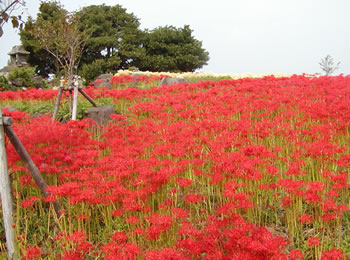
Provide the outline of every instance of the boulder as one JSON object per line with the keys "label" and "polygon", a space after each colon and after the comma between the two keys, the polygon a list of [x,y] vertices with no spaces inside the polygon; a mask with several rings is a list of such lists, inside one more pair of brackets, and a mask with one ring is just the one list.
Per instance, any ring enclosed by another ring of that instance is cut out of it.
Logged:
{"label": "boulder", "polygon": [[97,122],[98,124],[103,125],[108,122],[111,118],[110,115],[114,113],[114,107],[111,105],[106,105],[98,107],[93,107],[88,109],[86,114],[84,118],[89,118]]}
{"label": "boulder", "polygon": [[44,79],[40,76],[34,76],[32,79],[33,83],[34,82],[36,90],[37,89],[43,89],[45,88]]}
{"label": "boulder", "polygon": [[94,88],[103,87],[107,87],[109,89],[113,88],[112,87],[112,85],[110,81],[113,76],[113,74],[102,74],[97,77],[96,78],[93,82],[94,84]]}
{"label": "boulder", "polygon": [[14,107],[10,106],[6,106],[1,108],[0,107],[1,111],[3,109],[5,109],[9,112],[14,112],[18,110]]}
{"label": "boulder", "polygon": [[188,83],[189,81],[183,78],[173,78],[165,77],[160,81],[159,86],[166,85],[170,85],[182,83]]}
{"label": "boulder", "polygon": [[42,117],[46,114],[39,112],[37,113],[31,114],[30,117],[31,119],[35,118]]}

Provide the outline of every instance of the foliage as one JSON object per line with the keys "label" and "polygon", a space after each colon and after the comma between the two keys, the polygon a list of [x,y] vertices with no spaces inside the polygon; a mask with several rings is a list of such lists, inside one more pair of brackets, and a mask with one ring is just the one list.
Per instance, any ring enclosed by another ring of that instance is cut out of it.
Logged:
{"label": "foliage", "polygon": [[142,50],[140,47],[141,42],[140,40],[143,34],[139,28],[140,24],[138,18],[130,12],[130,14],[123,8],[119,5],[112,6],[100,5],[94,5],[83,8],[80,12],[80,22],[81,28],[87,28],[91,36],[86,43],[81,62],[81,73],[89,82],[100,74],[109,72],[113,72],[121,68],[127,68],[135,64],[135,61],[142,56]]}
{"label": "foliage", "polygon": [[24,66],[26,67],[14,67],[11,71],[8,76],[8,80],[14,84],[18,86],[24,87],[27,88],[34,88],[35,86],[35,81],[34,83],[33,78],[35,75],[35,67],[30,67]]}
{"label": "foliage", "polygon": [[321,59],[321,62],[319,62],[320,68],[321,66],[322,71],[324,71],[326,75],[330,75],[334,73],[335,71],[335,70],[339,69],[340,62],[339,62],[335,64],[331,55],[327,55],[325,58]]}
{"label": "foliage", "polygon": [[10,83],[8,81],[6,77],[1,75],[0,76],[0,89],[1,91],[14,90]]}
{"label": "foliage", "polygon": [[[79,64],[83,49],[89,36],[86,30],[79,31],[79,17],[75,14],[68,14],[65,10],[61,9],[56,13],[55,20],[50,17],[48,18],[43,15],[38,16],[37,20],[37,24],[32,23],[31,25],[27,27],[27,31],[31,33],[38,42],[40,47],[48,52],[55,59],[57,68],[56,71],[62,70],[65,77],[68,78],[72,78],[77,72],[77,68]],[[42,8],[51,8],[52,4],[42,3]]]}
{"label": "foliage", "polygon": [[0,37],[3,35],[3,31],[2,26],[10,20],[12,24],[13,28],[21,28],[23,27],[23,23],[21,21],[21,15],[11,15],[11,13],[19,7],[25,5],[25,2],[21,0],[0,0]]}
{"label": "foliage", "polygon": [[192,72],[206,65],[209,58],[209,53],[202,48],[202,43],[194,38],[192,34],[192,31],[188,25],[186,25],[182,28],[176,28],[172,26],[159,27],[151,31],[147,31],[143,41],[143,48],[146,54],[139,62],[137,65],[141,70],[157,71],[186,72]]}
{"label": "foliage", "polygon": [[[93,5],[82,8],[78,13],[80,31],[90,35],[83,49],[78,73],[85,78],[87,82],[94,80],[98,75],[132,67],[137,67],[142,70],[159,71],[193,71],[207,64],[209,59],[208,52],[202,48],[202,43],[194,38],[191,29],[187,26],[176,28],[172,26],[160,27],[151,31],[140,31],[140,22],[136,16],[120,6]],[[40,74],[46,76],[50,73],[58,73],[61,66],[56,60],[47,55],[44,46],[44,42],[39,42],[31,33],[32,28],[60,33],[58,29],[62,27],[62,17],[67,16],[67,11],[56,2],[47,2],[41,4],[37,20],[30,19],[27,23],[27,29],[21,32],[21,38],[22,44],[26,50],[31,52],[28,62],[36,66]],[[57,41],[55,46],[66,46],[65,42]],[[51,43],[56,37],[50,39],[48,34],[45,38]]]}
{"label": "foliage", "polygon": [[44,2],[40,4],[39,11],[37,15],[38,19],[36,20],[30,17],[28,19],[23,30],[20,31],[20,36],[21,42],[25,50],[29,51],[30,53],[28,60],[28,63],[37,68],[36,72],[43,77],[47,77],[49,74],[53,73],[58,76],[61,74],[59,65],[57,60],[52,58],[52,55],[46,51],[44,47],[40,44],[39,40],[32,34],[32,29],[35,27],[44,27],[43,21],[55,23],[54,22],[59,20],[63,16],[67,15],[67,11],[57,2]]}

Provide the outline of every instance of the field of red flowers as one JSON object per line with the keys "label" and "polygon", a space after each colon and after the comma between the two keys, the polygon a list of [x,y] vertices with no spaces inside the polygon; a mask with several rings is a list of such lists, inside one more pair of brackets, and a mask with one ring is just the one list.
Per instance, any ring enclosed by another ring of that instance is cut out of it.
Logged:
{"label": "field of red flowers", "polygon": [[[350,259],[350,200],[349,183],[350,161],[350,76],[324,77],[295,76],[280,78],[271,76],[258,79],[247,78],[235,80],[209,81],[141,89],[135,88],[86,90],[94,99],[111,101],[120,114],[113,115],[113,120],[104,127],[97,127],[91,120],[71,121],[64,124],[50,119],[49,115],[32,118],[24,112],[3,112],[14,119],[14,129],[48,183],[51,196],[44,199],[12,146],[7,141],[7,152],[15,202],[15,221],[16,245],[22,259],[191,259]],[[28,90],[23,92],[0,92],[0,107],[17,102],[32,102],[33,107],[41,102],[53,107],[57,90]],[[58,199],[63,210],[61,216],[56,216],[49,202]],[[6,255],[3,238],[1,238],[2,255]]]}

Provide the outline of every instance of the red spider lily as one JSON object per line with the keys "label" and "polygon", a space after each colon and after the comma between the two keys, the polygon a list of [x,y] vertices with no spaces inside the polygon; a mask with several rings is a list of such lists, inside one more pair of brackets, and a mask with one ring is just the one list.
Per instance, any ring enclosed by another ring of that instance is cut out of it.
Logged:
{"label": "red spider lily", "polygon": [[187,211],[180,208],[172,208],[171,210],[172,214],[174,214],[175,215],[177,219],[184,219],[188,218],[189,214]]}
{"label": "red spider lily", "polygon": [[28,260],[35,259],[40,259],[41,255],[41,252],[39,248],[32,245],[28,245],[26,249],[26,250],[25,254],[24,259]]}
{"label": "red spider lily", "polygon": [[139,223],[139,219],[138,218],[134,216],[131,216],[126,219],[126,223],[133,224],[138,224]]}
{"label": "red spider lily", "polygon": [[301,251],[299,250],[291,250],[288,255],[288,258],[286,258],[292,260],[303,259],[304,257]]}
{"label": "red spider lily", "polygon": [[328,251],[323,251],[322,253],[321,260],[336,260],[345,259],[345,257],[341,250],[339,249],[332,249]]}
{"label": "red spider lily", "polygon": [[30,199],[22,201],[21,204],[22,207],[27,208],[33,206],[36,201],[40,200],[40,198],[35,196],[31,197]]}
{"label": "red spider lily", "polygon": [[310,237],[307,241],[307,245],[310,247],[315,246],[319,246],[321,243],[319,239],[320,238],[314,237]]}
{"label": "red spider lily", "polygon": [[158,260],[162,259],[167,260],[177,260],[190,259],[189,257],[185,257],[182,253],[172,248],[164,248],[160,250],[151,250],[146,253],[145,259],[150,260]]}
{"label": "red spider lily", "polygon": [[177,184],[181,187],[187,187],[192,185],[192,181],[190,179],[184,178],[177,178],[176,183],[177,181]]}
{"label": "red spider lily", "polygon": [[303,224],[307,223],[311,223],[313,222],[313,218],[307,215],[304,215],[300,217],[300,223]]}
{"label": "red spider lily", "polygon": [[127,238],[128,239],[126,234],[123,232],[118,232],[114,233],[112,238],[114,238],[112,239],[119,243],[123,243],[126,242]]}
{"label": "red spider lily", "polygon": [[[348,186],[348,134],[350,115],[348,108],[350,77],[308,77],[295,75],[287,78],[246,79],[196,83],[146,89],[101,90],[91,89],[86,90],[91,97],[112,99],[115,106],[124,106],[125,115],[112,115],[113,120],[104,128],[95,129],[89,120],[61,124],[46,116],[34,120],[23,113],[7,112],[17,118],[13,127],[50,186],[48,190],[56,200],[60,200],[71,220],[68,234],[55,235],[51,246],[66,248],[67,252],[59,251],[57,257],[84,259],[93,255],[107,259],[249,259],[302,259],[303,235],[311,227],[326,238],[343,225],[343,213],[348,210],[347,190]],[[36,188],[12,147],[6,140],[9,167],[17,183],[17,199],[23,203],[33,203],[26,197]],[[0,100],[6,98],[23,102],[50,100],[53,104],[57,91],[19,93],[0,93]],[[258,225],[278,226],[283,229],[284,238]],[[343,256],[337,250],[323,252],[324,259]],[[317,254],[321,254],[321,246],[316,246],[317,240],[308,241]],[[123,77],[115,80],[122,84],[132,78]],[[339,245],[329,239],[329,248]],[[100,240],[102,233],[106,233],[103,244]],[[48,251],[44,242],[42,251]],[[143,76],[136,80],[147,81]],[[287,239],[292,242],[287,248]],[[79,234],[79,228],[86,228]],[[287,253],[289,248],[296,249]]]}

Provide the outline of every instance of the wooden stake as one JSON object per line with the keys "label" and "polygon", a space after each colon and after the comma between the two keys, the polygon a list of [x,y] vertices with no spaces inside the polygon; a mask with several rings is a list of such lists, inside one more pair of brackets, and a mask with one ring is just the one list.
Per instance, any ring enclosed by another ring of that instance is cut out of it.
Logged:
{"label": "wooden stake", "polygon": [[[31,175],[41,190],[45,198],[51,194],[47,191],[48,186],[46,182],[40,173],[38,169],[32,160],[21,142],[15,133],[10,125],[5,125],[4,128],[5,132],[16,151],[24,162],[25,166],[27,167],[30,172]],[[53,205],[57,215],[59,217],[61,209],[57,201],[53,201]]]}
{"label": "wooden stake", "polygon": [[78,85],[74,83],[73,102],[72,116],[72,120],[76,120],[77,116],[77,111],[78,95]]}
{"label": "wooden stake", "polygon": [[61,98],[63,91],[63,87],[60,86],[58,95],[57,97],[55,106],[54,111],[52,118],[52,120],[55,120],[56,117],[58,112],[61,99]]}
{"label": "wooden stake", "polygon": [[81,94],[95,107],[97,107],[97,105],[91,98],[83,89],[80,88],[78,89]]}
{"label": "wooden stake", "polygon": [[69,101],[69,111],[71,115],[72,113],[72,102],[73,104],[72,99],[73,99],[72,90],[69,90],[69,99],[68,97]]}
{"label": "wooden stake", "polygon": [[4,126],[2,112],[0,109],[0,179],[1,197],[3,217],[6,241],[7,250],[9,259],[12,259],[15,252],[14,241],[13,225],[12,212],[12,205],[11,188],[9,179],[7,161],[5,145]]}

